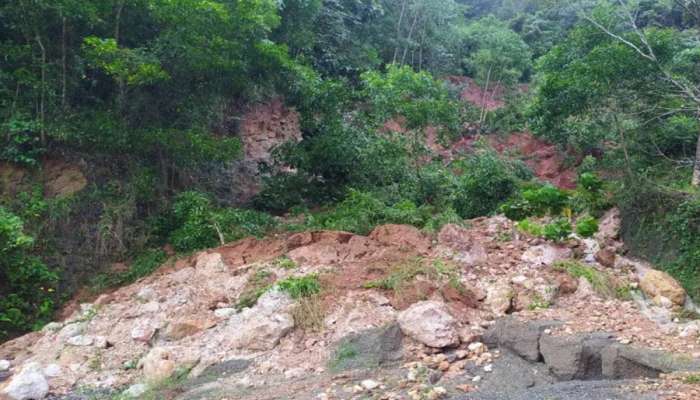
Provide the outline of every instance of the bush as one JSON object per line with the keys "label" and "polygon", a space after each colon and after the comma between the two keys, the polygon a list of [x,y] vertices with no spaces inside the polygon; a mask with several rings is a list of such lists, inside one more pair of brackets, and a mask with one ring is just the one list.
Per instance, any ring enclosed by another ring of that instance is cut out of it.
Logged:
{"label": "bush", "polygon": [[544,226],[544,237],[549,240],[556,241],[561,241],[567,238],[572,232],[572,227],[570,223],[566,218],[560,218]]}
{"label": "bush", "polygon": [[184,192],[177,197],[172,209],[172,230],[169,236],[170,241],[177,251],[187,252],[211,247],[250,236],[260,237],[276,226],[274,218],[267,214],[251,210],[228,208],[216,208],[207,196],[198,192]]}
{"label": "bush", "polygon": [[455,209],[460,216],[467,219],[487,215],[497,210],[498,206],[511,196],[516,189],[517,179],[509,167],[493,150],[480,150],[473,156],[459,162],[455,166],[462,174],[458,176],[454,203]]}
{"label": "bush", "polygon": [[58,282],[58,275],[37,258],[31,254],[34,242],[33,238],[25,234],[22,219],[0,206],[0,279],[0,323],[0,338],[12,333],[40,327],[50,319],[54,310],[55,288]]}
{"label": "bush", "polygon": [[598,230],[598,223],[597,219],[591,216],[584,216],[579,218],[576,222],[576,233],[582,237],[587,238],[593,236]]}
{"label": "bush", "polygon": [[531,221],[527,219],[523,219],[525,220],[520,221],[516,224],[516,228],[521,231],[536,237],[540,237],[544,236],[544,227],[540,224]]}
{"label": "bush", "polygon": [[559,215],[567,205],[569,198],[568,194],[550,184],[546,184],[540,187],[524,190],[522,194],[523,199],[528,202],[531,209],[537,216],[552,215]]}

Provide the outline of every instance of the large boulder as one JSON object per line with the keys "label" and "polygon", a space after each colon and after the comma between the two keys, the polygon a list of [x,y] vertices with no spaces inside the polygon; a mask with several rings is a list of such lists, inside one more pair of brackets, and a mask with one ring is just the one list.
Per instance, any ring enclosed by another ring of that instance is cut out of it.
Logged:
{"label": "large boulder", "polygon": [[12,400],[39,400],[44,398],[48,395],[49,389],[48,383],[39,365],[34,362],[24,366],[20,372],[13,376],[7,385],[1,392]]}
{"label": "large boulder", "polygon": [[447,224],[442,228],[438,234],[438,247],[436,251],[438,255],[449,255],[456,260],[467,266],[476,266],[482,264],[488,260],[488,254],[486,248],[478,240],[474,240],[469,230],[454,224]]}
{"label": "large boulder", "polygon": [[529,361],[535,362],[540,361],[541,357],[540,348],[540,338],[546,329],[561,325],[561,322],[553,321],[533,321],[531,322],[521,321],[514,317],[508,317],[497,321],[483,336],[483,340],[487,345],[501,347],[509,350]]}
{"label": "large boulder", "polygon": [[602,350],[613,343],[612,335],[603,333],[596,334],[567,336],[542,335],[540,342],[540,352],[551,373],[560,380],[564,381],[575,380],[598,380],[603,378],[601,354]]}
{"label": "large boulder", "polygon": [[457,327],[457,321],[449,314],[447,306],[443,302],[429,301],[422,301],[413,305],[399,314],[398,321],[402,331],[407,335],[420,342],[430,347],[439,348],[453,346],[459,344],[459,337]]}
{"label": "large boulder", "polygon": [[176,365],[172,352],[165,348],[157,347],[151,350],[140,362],[143,369],[144,376],[147,381],[154,383],[161,382],[171,377],[175,373]]}
{"label": "large boulder", "polygon": [[640,284],[640,288],[648,298],[654,299],[660,296],[669,299],[673,304],[681,306],[685,303],[686,297],[686,293],[682,286],[672,277],[668,273],[657,270],[648,270],[641,279]]}
{"label": "large boulder", "polygon": [[231,343],[234,348],[245,349],[256,351],[264,351],[273,349],[285,335],[291,331],[295,325],[291,310],[294,304],[293,300],[285,293],[274,290],[266,293],[260,298],[255,306],[244,310],[239,314],[232,316],[228,323],[231,330]]}

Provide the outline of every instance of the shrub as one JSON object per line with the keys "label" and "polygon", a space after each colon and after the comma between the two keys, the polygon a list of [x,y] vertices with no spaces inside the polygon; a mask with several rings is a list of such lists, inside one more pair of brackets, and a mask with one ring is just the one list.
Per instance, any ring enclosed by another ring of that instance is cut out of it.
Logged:
{"label": "shrub", "polygon": [[544,226],[544,237],[549,240],[556,241],[561,241],[567,238],[572,232],[572,227],[570,223],[566,218],[560,218]]}
{"label": "shrub", "polygon": [[4,160],[19,164],[30,166],[34,166],[38,164],[38,159],[46,150],[42,145],[40,138],[40,122],[21,116],[7,120],[0,129],[2,130],[2,137],[0,149],[0,160]]}
{"label": "shrub", "polygon": [[560,214],[567,204],[569,197],[567,193],[557,188],[550,184],[546,184],[540,187],[528,189],[524,190],[522,194],[523,199],[528,203],[532,211],[537,215],[542,216],[547,214],[554,215]]}
{"label": "shrub", "polygon": [[585,265],[573,260],[566,261],[559,261],[554,264],[553,268],[557,270],[566,272],[575,278],[582,278],[586,279],[597,293],[604,297],[615,297],[623,293],[615,284],[608,275],[590,266]]}
{"label": "shrub", "polygon": [[262,236],[276,225],[275,221],[270,215],[252,210],[229,208],[215,208],[207,196],[198,192],[184,192],[177,197],[172,210],[172,230],[169,235],[169,239],[176,250],[183,252],[192,251],[215,246],[229,241],[233,241],[250,236]]}
{"label": "shrub", "polygon": [[473,218],[490,214],[497,209],[499,205],[512,195],[516,188],[516,178],[508,166],[493,150],[480,150],[473,156],[459,162],[455,166],[462,174],[457,178],[457,185],[454,204],[456,212],[463,218]]}
{"label": "shrub", "polygon": [[598,230],[598,223],[597,219],[591,216],[584,216],[579,218],[576,222],[576,233],[582,237],[586,238],[594,235]]}
{"label": "shrub", "polygon": [[22,219],[0,206],[0,295],[0,338],[7,335],[8,331],[17,332],[39,327],[50,319],[54,310],[55,288],[58,282],[58,275],[37,258],[31,254],[34,242],[33,238],[25,234]]}
{"label": "shrub", "polygon": [[595,215],[600,215],[606,209],[610,207],[604,188],[604,183],[595,173],[589,172],[585,172],[579,175],[577,187],[572,200],[572,204],[574,204],[577,211],[581,212],[585,211]]}

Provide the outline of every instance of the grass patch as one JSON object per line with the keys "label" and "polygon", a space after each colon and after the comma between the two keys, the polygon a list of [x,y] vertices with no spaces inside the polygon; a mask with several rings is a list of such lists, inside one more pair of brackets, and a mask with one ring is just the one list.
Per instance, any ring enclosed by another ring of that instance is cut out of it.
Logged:
{"label": "grass patch", "polygon": [[447,281],[451,284],[456,285],[455,288],[461,287],[455,267],[440,260],[434,260],[431,264],[426,265],[423,259],[418,258],[396,265],[387,276],[381,279],[370,281],[362,286],[367,289],[378,289],[396,291],[400,290],[401,288],[414,280],[417,276],[423,276],[432,281],[440,282],[441,281]]}
{"label": "grass patch", "polygon": [[575,260],[568,260],[555,262],[553,268],[557,270],[566,272],[575,278],[583,278],[587,280],[598,294],[604,297],[616,297],[626,292],[623,290],[618,293],[619,288],[607,274],[596,269],[590,266],[585,265]]}
{"label": "grass patch", "polygon": [[700,374],[690,374],[692,375],[685,376],[683,379],[683,383],[687,384],[696,385],[700,384]]}
{"label": "grass patch", "polygon": [[107,289],[121,286],[129,284],[149,275],[159,268],[167,259],[166,253],[160,248],[155,250],[149,250],[136,257],[127,271],[116,273],[103,273],[96,276],[90,281],[90,290],[94,293],[102,293]]}
{"label": "grass patch", "polygon": [[287,270],[292,270],[297,268],[299,266],[293,260],[286,256],[283,256],[278,258],[272,263],[275,267]]}
{"label": "grass patch", "polygon": [[351,343],[347,342],[341,343],[329,362],[329,369],[333,371],[338,371],[342,365],[346,363],[348,360],[352,360],[358,357],[359,352],[355,345]]}
{"label": "grass patch", "polygon": [[536,293],[533,297],[530,304],[528,305],[528,309],[532,311],[539,309],[547,309],[552,306],[550,302],[545,300],[540,294]]}
{"label": "grass patch", "polygon": [[299,277],[291,277],[277,283],[277,287],[282,291],[286,292],[294,299],[298,299],[310,297],[321,292],[321,287],[317,273],[310,275]]}

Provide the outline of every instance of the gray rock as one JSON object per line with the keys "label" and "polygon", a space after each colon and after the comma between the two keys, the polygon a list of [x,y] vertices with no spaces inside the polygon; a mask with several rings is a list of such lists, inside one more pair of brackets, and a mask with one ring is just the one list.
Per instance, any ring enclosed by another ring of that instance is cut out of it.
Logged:
{"label": "gray rock", "polygon": [[606,347],[602,352],[602,372],[605,377],[609,379],[628,379],[648,377],[649,378],[654,378],[658,377],[660,373],[668,373],[682,371],[695,371],[700,370],[700,362],[684,356],[663,351],[646,349],[630,346],[616,344]]}
{"label": "gray rock", "polygon": [[542,335],[540,341],[540,352],[551,373],[561,381],[574,380],[597,380],[603,378],[601,353],[605,347],[613,344],[612,335],[601,333],[600,334],[565,336]]}
{"label": "gray rock", "polygon": [[[471,394],[455,397],[456,400],[614,400],[657,400],[658,394],[654,393],[640,393],[630,390],[630,386],[636,383],[627,381],[573,381],[569,382],[561,382],[549,385],[540,385],[525,389],[511,392],[492,392],[484,390]],[[509,386],[509,382],[503,382],[504,386]]]}
{"label": "gray rock", "polygon": [[329,363],[331,368],[336,371],[374,368],[400,360],[403,356],[401,351],[402,347],[403,335],[398,324],[391,324],[384,327],[371,329],[347,336],[339,341]]}
{"label": "gray rock", "polygon": [[128,398],[139,398],[148,391],[148,386],[145,384],[133,384],[135,385],[131,385],[128,389],[123,392],[123,395],[127,397]]}
{"label": "gray rock", "polygon": [[479,375],[483,378],[479,385],[480,392],[509,394],[524,390],[536,386],[554,383],[556,380],[549,372],[546,366],[540,363],[531,363],[511,352],[506,350],[502,352],[501,356],[494,360],[492,368],[492,373],[484,374],[483,367],[472,363],[467,364],[465,369],[470,375],[474,376]]}
{"label": "gray rock", "polygon": [[248,369],[252,362],[253,361],[242,359],[232,359],[220,363],[209,366],[205,369],[195,378],[188,381],[186,386],[194,387],[203,385],[221,378],[234,375],[243,372]]}
{"label": "gray rock", "polygon": [[523,322],[514,317],[508,317],[498,321],[483,335],[483,341],[491,347],[496,346],[508,349],[529,361],[535,362],[541,360],[539,340],[544,330],[550,328],[561,325],[561,322],[553,321],[541,321]]}

